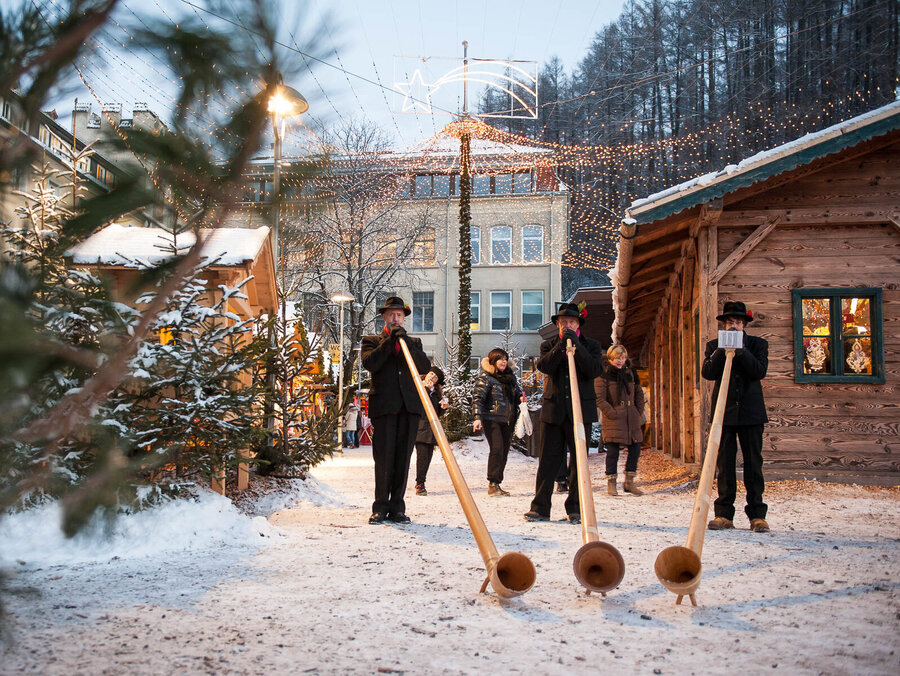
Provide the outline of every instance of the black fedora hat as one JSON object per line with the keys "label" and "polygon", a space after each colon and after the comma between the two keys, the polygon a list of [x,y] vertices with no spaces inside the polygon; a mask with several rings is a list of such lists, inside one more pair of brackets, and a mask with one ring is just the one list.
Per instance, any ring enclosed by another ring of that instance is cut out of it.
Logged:
{"label": "black fedora hat", "polygon": [[436,366],[432,366],[428,371],[434,373],[437,377],[437,385],[444,385],[445,381],[445,376],[443,370]]}
{"label": "black fedora hat", "polygon": [[745,304],[739,301],[726,301],[724,305],[722,313],[715,318],[719,321],[724,321],[729,317],[742,319],[746,324],[754,320],[752,312],[747,310]]}
{"label": "black fedora hat", "polygon": [[383,306],[377,309],[377,314],[382,314],[388,310],[395,309],[402,310],[406,316],[410,315],[411,310],[399,296],[391,296],[386,299]]}
{"label": "black fedora hat", "polygon": [[559,317],[572,317],[578,319],[579,325],[583,325],[586,314],[586,310],[581,310],[575,303],[559,302],[556,307],[556,314],[551,316],[551,321],[555,323]]}

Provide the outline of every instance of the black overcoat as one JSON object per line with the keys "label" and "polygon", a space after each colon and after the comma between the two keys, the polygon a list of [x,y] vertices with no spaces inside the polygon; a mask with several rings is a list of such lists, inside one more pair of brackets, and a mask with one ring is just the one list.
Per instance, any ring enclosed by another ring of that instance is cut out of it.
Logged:
{"label": "black overcoat", "polygon": [[[425,414],[409,369],[403,354],[395,349],[395,343],[386,331],[382,333],[363,337],[361,354],[362,364],[371,374],[368,416],[372,418],[397,413],[403,408],[410,413],[421,416]],[[418,372],[424,375],[431,368],[431,362],[424,352],[420,339],[407,335],[405,339]]]}
{"label": "black overcoat", "polygon": [[[724,425],[753,425],[764,424],[768,421],[761,383],[767,372],[768,360],[768,343],[764,339],[749,335],[745,332],[743,338],[744,349],[737,350],[732,361],[732,368],[723,422]],[[708,380],[715,380],[709,417],[713,417],[721,379],[725,364],[725,351],[718,349],[718,339],[707,342],[702,370],[703,377]]]}
{"label": "black overcoat", "polygon": [[[541,343],[537,368],[545,375],[541,414],[540,418],[542,422],[559,425],[568,420],[573,420],[568,364],[565,348],[565,340],[561,340],[558,335]],[[584,424],[597,421],[596,395],[594,389],[594,380],[601,372],[603,350],[600,343],[582,334],[576,345],[575,363]]]}

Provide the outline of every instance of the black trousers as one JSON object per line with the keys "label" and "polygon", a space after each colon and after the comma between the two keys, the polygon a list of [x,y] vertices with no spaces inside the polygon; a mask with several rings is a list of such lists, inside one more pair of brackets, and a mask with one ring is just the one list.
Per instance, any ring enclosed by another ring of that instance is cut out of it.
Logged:
{"label": "black trousers", "polygon": [[[531,504],[531,509],[545,516],[550,515],[552,493],[560,468],[566,461],[566,457],[570,453],[574,456],[575,449],[574,434],[574,424],[569,420],[560,425],[541,422],[542,436],[541,451],[537,473],[535,496]],[[570,463],[569,482],[569,490],[565,503],[565,511],[567,515],[580,513],[578,489],[577,464],[574,460]],[[590,424],[584,424],[586,439],[590,438]]]}
{"label": "black trousers", "polygon": [[487,469],[487,482],[498,484],[502,482],[510,448],[514,428],[512,424],[489,420],[483,420],[484,433],[489,445],[489,453]]}
{"label": "black trousers", "polygon": [[765,518],[767,513],[767,506],[763,501],[764,486],[762,449],[763,425],[724,425],[717,462],[717,477],[718,496],[714,504],[715,516],[733,519],[735,512],[734,504],[736,497],[736,457],[738,440],[743,454],[743,472],[747,503],[745,509],[748,519]]}
{"label": "black trousers", "polygon": [[605,442],[606,454],[605,466],[607,475],[616,475],[621,446],[625,446],[627,450],[627,457],[625,467],[625,472],[636,472],[637,470],[641,447],[641,442],[635,442],[629,445],[622,444],[614,442]]}
{"label": "black trousers", "polygon": [[435,447],[435,444],[430,444],[416,441],[415,446],[417,462],[416,467],[416,471],[415,484],[425,484],[427,473],[431,463]]}
{"label": "black trousers", "polygon": [[406,488],[411,457],[420,416],[402,410],[396,414],[376,417],[372,419],[373,429],[373,456],[375,468],[375,498],[372,509],[373,513],[396,514],[405,513],[404,495]]}

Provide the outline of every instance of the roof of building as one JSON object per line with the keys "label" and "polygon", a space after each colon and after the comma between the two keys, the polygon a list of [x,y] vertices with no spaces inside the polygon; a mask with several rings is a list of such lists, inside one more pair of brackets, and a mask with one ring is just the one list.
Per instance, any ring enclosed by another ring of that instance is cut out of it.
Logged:
{"label": "roof of building", "polygon": [[[67,254],[75,265],[100,265],[144,268],[159,264],[173,257],[173,235],[162,228],[137,227],[114,223],[92,235],[69,250]],[[255,261],[269,236],[269,227],[260,227],[255,229],[233,228],[200,229],[199,233],[203,246],[203,258],[208,266],[238,266]],[[177,253],[183,254],[194,245],[196,238],[192,231],[177,235]]]}
{"label": "roof of building", "polygon": [[900,99],[869,112],[752,156],[740,162],[671,187],[634,202],[626,211],[626,223],[650,223],[672,215],[809,163],[814,160],[839,151],[888,132],[900,128]]}

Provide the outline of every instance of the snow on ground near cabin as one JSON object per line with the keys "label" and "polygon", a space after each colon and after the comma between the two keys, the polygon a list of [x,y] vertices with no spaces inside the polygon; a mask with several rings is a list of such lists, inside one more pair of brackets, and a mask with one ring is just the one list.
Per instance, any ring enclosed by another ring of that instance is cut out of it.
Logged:
{"label": "snow on ground near cabin", "polygon": [[12,571],[5,594],[12,643],[0,651],[0,672],[53,674],[468,673],[727,673],[737,669],[749,673],[897,673],[900,666],[900,603],[897,578],[900,567],[900,494],[895,490],[784,481],[768,486],[772,534],[753,534],[739,515],[736,530],[706,534],[698,607],[679,605],[654,577],[653,562],[662,548],[685,541],[695,487],[683,469],[666,466],[656,453],[641,458],[648,495],[610,498],[602,482],[602,456],[590,455],[601,536],[620,550],[626,563],[624,581],[606,597],[583,595],[572,573],[572,558],[581,543],[581,528],[563,521],[562,495],[554,495],[553,522],[532,524],[522,520],[531,498],[536,461],[512,452],[504,484],[511,497],[486,498],[486,443],[471,441],[456,446],[459,462],[500,552],[519,550],[530,556],[538,572],[534,588],[512,601],[479,593],[484,567],[440,458],[432,462],[426,498],[408,491],[407,508],[414,524],[369,526],[373,469],[368,449],[354,450],[313,470],[313,480],[255,500],[254,514],[278,509],[267,518],[240,513],[229,501],[209,494],[196,503],[176,502],[153,512],[120,518],[107,542],[61,541],[53,528],[53,509],[5,518],[0,524],[3,565]]}

